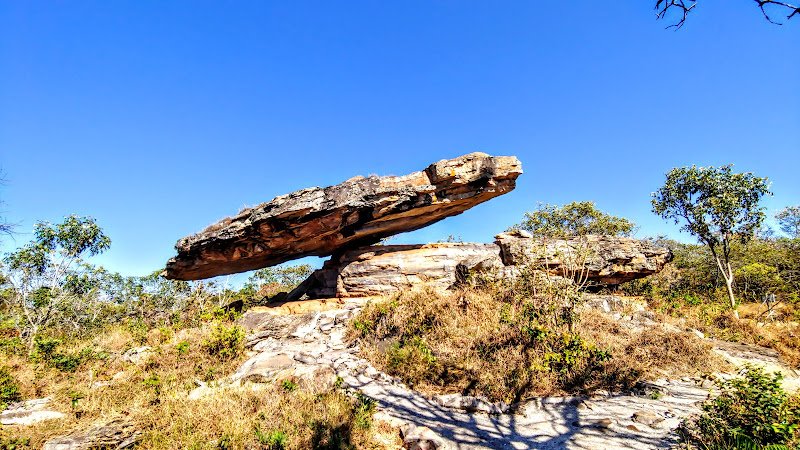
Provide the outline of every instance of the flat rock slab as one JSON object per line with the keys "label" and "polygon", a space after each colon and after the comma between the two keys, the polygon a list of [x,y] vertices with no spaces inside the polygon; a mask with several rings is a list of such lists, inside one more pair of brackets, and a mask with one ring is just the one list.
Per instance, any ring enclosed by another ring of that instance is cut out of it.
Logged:
{"label": "flat rock slab", "polygon": [[233,217],[224,219],[199,233],[179,240],[176,245],[177,255],[167,263],[165,274],[170,279],[192,280],[259,269],[306,256],[327,256],[344,249],[373,244],[386,237],[421,228],[462,212],[476,205],[513,190],[516,178],[523,172],[518,158],[507,156],[493,157],[483,153],[472,153],[453,159],[436,162],[424,170],[403,176],[384,176],[356,177],[334,186],[323,188],[315,187],[294,192],[242,211]]}
{"label": "flat rock slab", "polygon": [[12,404],[4,411],[0,412],[0,425],[20,425],[24,426],[31,425],[44,421],[58,419],[65,417],[65,414],[58,411],[46,409],[51,401],[49,397],[44,398],[29,400]]}

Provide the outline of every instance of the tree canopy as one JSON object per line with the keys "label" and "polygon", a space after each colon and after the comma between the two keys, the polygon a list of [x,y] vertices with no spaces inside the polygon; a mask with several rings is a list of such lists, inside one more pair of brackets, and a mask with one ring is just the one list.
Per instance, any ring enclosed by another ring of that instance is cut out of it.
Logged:
{"label": "tree canopy", "polygon": [[792,238],[800,238],[800,205],[794,206],[787,207],[778,212],[775,216],[781,230]]}
{"label": "tree canopy", "polygon": [[709,248],[726,282],[731,306],[736,307],[732,287],[734,274],[730,262],[731,244],[735,239],[745,244],[753,237],[761,226],[765,218],[764,208],[759,205],[762,196],[770,194],[768,180],[749,173],[736,173],[732,171],[732,164],[720,167],[699,167],[695,166],[672,169],[666,176],[665,184],[653,194],[652,203],[653,212],[668,220],[683,224],[681,229],[690,233]]}
{"label": "tree canopy", "polygon": [[635,224],[627,219],[611,215],[599,210],[592,201],[584,201],[580,202],[574,202],[561,206],[546,204],[540,205],[537,210],[525,214],[525,219],[514,228],[525,230],[538,237],[562,238],[592,234],[616,236],[630,236],[635,228]]}

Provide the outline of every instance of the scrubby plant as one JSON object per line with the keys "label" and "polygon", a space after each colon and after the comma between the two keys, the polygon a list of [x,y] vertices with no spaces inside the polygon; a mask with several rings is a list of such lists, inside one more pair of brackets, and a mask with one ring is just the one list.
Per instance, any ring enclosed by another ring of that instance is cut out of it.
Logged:
{"label": "scrubby plant", "polygon": [[568,392],[585,392],[600,388],[616,390],[629,388],[642,378],[658,371],[685,373],[711,371],[716,361],[696,337],[683,334],[673,336],[664,332],[649,331],[640,335],[613,328],[612,324],[590,315],[579,321],[565,316],[562,299],[552,299],[546,289],[502,285],[443,292],[428,288],[400,293],[388,301],[369,303],[351,323],[349,337],[360,341],[362,354],[383,370],[426,392],[433,393],[457,392],[511,402],[520,401],[534,396]]}
{"label": "scrubby plant", "polygon": [[796,448],[800,441],[800,398],[789,396],[781,387],[782,376],[778,373],[768,374],[761,367],[750,366],[745,369],[743,376],[718,383],[721,394],[703,405],[703,414],[698,418],[684,422],[680,430],[682,436],[688,445],[711,450],[734,449],[763,449]]}
{"label": "scrubby plant", "polygon": [[212,330],[210,335],[203,343],[204,349],[211,355],[223,360],[233,359],[242,353],[244,349],[244,343],[245,333],[243,329],[237,325],[227,326],[219,322]]}
{"label": "scrubby plant", "polygon": [[255,427],[255,434],[258,441],[266,450],[283,450],[286,448],[288,441],[288,436],[283,430],[271,430],[264,433],[259,427]]}
{"label": "scrubby plant", "polygon": [[0,411],[4,410],[7,406],[9,404],[20,400],[21,396],[18,384],[12,375],[9,368],[4,366],[0,366]]}

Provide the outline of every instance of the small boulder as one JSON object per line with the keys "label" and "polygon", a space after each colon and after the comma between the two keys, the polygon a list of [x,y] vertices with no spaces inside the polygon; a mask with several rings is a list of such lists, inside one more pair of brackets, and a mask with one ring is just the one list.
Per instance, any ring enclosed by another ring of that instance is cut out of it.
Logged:
{"label": "small boulder", "polygon": [[139,365],[145,362],[152,356],[153,352],[152,348],[149,346],[142,346],[129,349],[123,353],[122,360],[136,365]]}
{"label": "small boulder", "polygon": [[664,422],[665,418],[653,412],[649,411],[639,411],[634,413],[632,417],[632,421],[646,425],[652,428],[656,428],[660,426],[662,422]]}
{"label": "small boulder", "polygon": [[403,432],[403,444],[405,449],[410,450],[442,450],[447,448],[445,441],[432,430],[430,428],[423,426],[415,426],[410,424],[402,430]]}

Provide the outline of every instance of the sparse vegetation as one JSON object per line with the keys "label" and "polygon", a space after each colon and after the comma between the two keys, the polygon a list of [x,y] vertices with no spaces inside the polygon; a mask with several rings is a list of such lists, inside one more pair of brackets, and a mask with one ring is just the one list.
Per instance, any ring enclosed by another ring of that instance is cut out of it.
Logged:
{"label": "sparse vegetation", "polygon": [[780,374],[765,374],[762,368],[748,367],[744,372],[743,376],[718,383],[722,394],[702,405],[704,413],[700,417],[684,422],[680,431],[689,448],[717,450],[728,449],[795,449],[800,442],[800,397],[790,397],[781,387],[780,382],[781,378]]}
{"label": "sparse vegetation", "polygon": [[218,323],[212,330],[211,334],[203,343],[203,347],[209,354],[222,360],[232,359],[242,354],[244,347],[244,340],[245,334],[243,329],[236,325],[227,326],[222,323]]}
{"label": "sparse vegetation", "polygon": [[20,391],[16,380],[11,375],[9,368],[0,365],[0,411],[4,410],[8,404],[20,400]]}
{"label": "sparse vegetation", "polygon": [[712,372],[719,362],[709,354],[708,348],[692,335],[670,333],[654,330],[638,333],[625,331],[603,316],[586,313],[571,332],[562,309],[548,296],[494,286],[445,293],[428,289],[402,293],[389,300],[368,305],[353,323],[349,335],[361,342],[363,355],[389,373],[426,392],[482,395],[494,400],[517,402],[533,396],[568,392],[586,392],[601,388],[615,390],[629,388],[641,379],[654,374],[651,368],[674,373]]}

